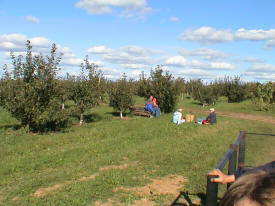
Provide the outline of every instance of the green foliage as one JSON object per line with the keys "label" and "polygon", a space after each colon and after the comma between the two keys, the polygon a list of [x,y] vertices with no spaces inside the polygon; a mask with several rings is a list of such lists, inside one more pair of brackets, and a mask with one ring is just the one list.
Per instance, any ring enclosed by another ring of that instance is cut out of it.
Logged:
{"label": "green foliage", "polygon": [[127,81],[126,76],[125,74],[124,74],[121,79],[114,83],[109,86],[108,95],[109,93],[109,98],[110,102],[109,105],[115,109],[113,110],[119,111],[122,119],[122,113],[129,109],[131,111],[133,108],[134,103],[133,98],[134,91],[133,88],[133,81],[131,80]]}
{"label": "green foliage", "polygon": [[273,96],[274,92],[272,86],[272,82],[269,82],[265,84],[258,83],[256,89],[254,93],[253,101],[257,108],[257,109],[262,110],[268,110],[274,107],[274,103]]}
{"label": "green foliage", "polygon": [[[68,100],[70,96],[70,92],[71,82],[68,77],[67,81],[66,79],[60,79],[56,80],[58,85],[58,92],[59,90],[58,96],[62,104],[62,109],[65,109],[65,104],[66,100]],[[67,73],[67,77],[69,76]]]}
{"label": "green foliage", "polygon": [[203,83],[202,80],[198,79],[199,80],[190,80],[187,84],[188,90],[191,95],[193,99],[197,100],[203,105],[207,104],[210,105],[210,104],[214,105],[216,102],[217,101],[219,92],[218,93],[219,87],[218,85],[214,83],[206,84]]}
{"label": "green foliage", "polygon": [[185,79],[183,78],[179,78],[181,77],[177,78],[174,82],[177,93],[178,94],[179,94],[181,100],[183,100],[184,96],[184,95],[186,92],[186,86]]}
{"label": "green foliage", "polygon": [[163,112],[168,113],[173,111],[175,107],[177,96],[180,91],[179,85],[174,83],[173,77],[170,73],[166,71],[165,74],[161,66],[158,65],[156,68],[151,70],[150,77],[146,79],[144,74],[143,71],[138,82],[138,95],[142,97],[147,98],[152,95],[152,96],[156,98],[159,107]]}
{"label": "green foliage", "polygon": [[150,86],[150,81],[148,78],[147,80],[143,71],[142,72],[140,75],[140,79],[137,82],[137,95],[141,97],[147,97],[151,95]]}
{"label": "green foliage", "polygon": [[237,76],[233,78],[229,77],[225,77],[224,82],[224,89],[223,87],[224,97],[225,95],[228,99],[228,102],[232,103],[233,102],[239,102],[243,101],[247,97],[247,93],[245,85],[242,83],[240,77],[237,77]]}
{"label": "green foliage", "polygon": [[98,66],[92,63],[90,63],[87,56],[84,61],[85,62],[81,64],[81,72],[79,76],[75,77],[74,76],[70,77],[69,76],[69,81],[71,81],[71,86],[69,90],[70,92],[71,97],[74,102],[76,106],[76,110],[80,113],[80,124],[84,123],[83,122],[83,113],[89,109],[96,106],[97,105],[99,105],[101,96],[104,93],[102,85],[103,81],[101,80],[103,79],[101,71],[97,71]]}
{"label": "green foliage", "polygon": [[151,70],[150,81],[150,86],[149,84],[150,91],[150,95],[151,95],[157,99],[157,102],[159,107],[163,112],[168,113],[172,112],[175,108],[176,103],[177,99],[177,88],[174,83],[172,74],[166,71],[165,74],[161,66],[157,66],[154,70]]}
{"label": "green foliage", "polygon": [[61,111],[61,102],[57,100],[59,95],[58,85],[55,79],[58,70],[59,70],[58,66],[61,60],[60,56],[56,56],[57,51],[55,43],[52,47],[50,56],[43,57],[42,54],[33,57],[31,49],[32,49],[30,41],[27,41],[27,51],[25,61],[21,55],[17,57],[12,53],[11,56],[13,62],[13,68],[11,73],[8,72],[7,67],[4,67],[4,74],[1,80],[1,104],[6,110],[10,112],[12,116],[21,121],[22,125],[32,131],[40,131],[57,130],[67,125],[68,121],[66,113]]}

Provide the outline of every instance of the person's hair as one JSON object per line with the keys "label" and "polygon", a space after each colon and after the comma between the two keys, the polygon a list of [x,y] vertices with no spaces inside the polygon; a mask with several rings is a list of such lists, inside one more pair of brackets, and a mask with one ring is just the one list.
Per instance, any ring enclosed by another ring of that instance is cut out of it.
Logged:
{"label": "person's hair", "polygon": [[226,193],[221,201],[221,206],[228,206],[241,205],[240,202],[249,202],[251,206],[275,206],[275,170],[268,171],[259,170],[242,176],[235,181],[230,187]]}

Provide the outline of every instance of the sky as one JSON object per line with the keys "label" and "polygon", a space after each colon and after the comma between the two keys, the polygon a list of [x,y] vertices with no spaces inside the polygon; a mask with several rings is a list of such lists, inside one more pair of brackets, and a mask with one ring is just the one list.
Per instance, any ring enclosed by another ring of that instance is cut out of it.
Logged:
{"label": "sky", "polygon": [[34,54],[48,55],[53,42],[57,45],[58,51],[63,54],[59,75],[64,77],[66,73],[73,75],[79,74],[81,64],[87,54],[91,62],[95,63],[107,79],[119,79],[124,72],[130,78],[138,79],[142,71],[149,75],[152,68],[161,65],[176,78],[181,77],[187,79],[202,79],[206,81],[211,81],[228,76],[239,76],[244,81],[257,81],[262,82],[275,81],[275,0],[269,0],[170,0],[0,0],[0,68],[7,64],[8,68],[12,69],[10,55],[11,50],[16,55],[24,55],[26,50],[25,44],[27,40],[31,41]]}

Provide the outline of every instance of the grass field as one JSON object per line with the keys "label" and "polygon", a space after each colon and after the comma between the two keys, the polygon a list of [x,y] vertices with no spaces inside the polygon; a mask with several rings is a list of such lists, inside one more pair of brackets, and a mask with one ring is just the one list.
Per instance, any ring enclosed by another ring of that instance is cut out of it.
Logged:
{"label": "grass field", "polygon": [[[172,175],[177,178],[181,177],[185,179],[184,183],[180,186],[181,191],[196,194],[205,193],[206,179],[205,174],[216,165],[229,146],[236,138],[240,130],[254,132],[275,133],[275,127],[271,124],[247,120],[243,120],[226,117],[217,117],[218,125],[209,126],[190,123],[179,125],[170,124],[171,114],[161,114],[160,118],[154,119],[130,116],[123,121],[113,116],[113,109],[105,105],[90,110],[90,116],[93,121],[82,126],[75,126],[63,132],[43,134],[30,134],[21,129],[15,129],[14,126],[19,124],[4,111],[0,109],[0,156],[1,160],[0,175],[0,205],[102,205],[107,202],[111,205],[121,204],[130,205],[142,199],[146,199],[148,204],[163,205],[170,205],[177,196],[173,193],[158,193],[154,191],[146,192],[146,185],[151,184],[156,180],[162,182],[162,178],[166,178]],[[271,160],[275,157],[274,150],[274,138],[249,136],[247,138],[246,161],[248,165],[257,165]],[[245,103],[231,107],[225,103],[221,102],[215,107],[221,110],[239,112]],[[187,99],[178,105],[188,108],[195,108],[202,107]],[[137,104],[143,104],[143,100],[139,98]],[[243,112],[255,113],[247,108]],[[198,117],[205,116],[201,114],[194,114]],[[225,188],[221,187],[220,196]],[[258,114],[266,115],[266,113],[254,112]]]}

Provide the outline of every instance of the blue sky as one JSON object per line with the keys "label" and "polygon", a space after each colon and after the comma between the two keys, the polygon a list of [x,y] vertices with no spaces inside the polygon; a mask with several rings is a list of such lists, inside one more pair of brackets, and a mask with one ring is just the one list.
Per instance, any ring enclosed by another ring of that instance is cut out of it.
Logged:
{"label": "blue sky", "polygon": [[24,54],[26,39],[31,40],[34,52],[47,54],[52,43],[56,43],[63,54],[62,68],[60,75],[67,73],[78,74],[81,62],[85,55],[89,55],[90,60],[97,64],[107,78],[112,79],[118,78],[125,72],[129,78],[137,78],[142,71],[149,73],[150,69],[160,64],[176,77],[183,77],[187,79],[200,78],[208,81],[228,75],[236,75],[241,76],[243,80],[264,82],[269,81],[275,81],[275,0],[232,0],[228,1],[216,0],[92,0],[60,0],[56,1],[50,0],[0,0],[0,66],[10,63],[9,54],[12,49],[17,55]]}

